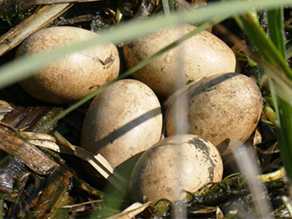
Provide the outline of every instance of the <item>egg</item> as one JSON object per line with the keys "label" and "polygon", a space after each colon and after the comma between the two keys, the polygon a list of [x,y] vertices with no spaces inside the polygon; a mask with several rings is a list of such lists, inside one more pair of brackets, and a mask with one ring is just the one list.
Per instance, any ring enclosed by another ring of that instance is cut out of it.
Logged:
{"label": "egg", "polygon": [[[113,168],[121,168],[126,174],[130,173],[130,169],[132,168],[132,164],[142,153],[160,140],[162,129],[162,116],[160,103],[152,90],[146,85],[139,81],[131,79],[126,79],[115,82],[95,97],[90,106],[86,114],[83,124],[81,136],[81,146],[88,151],[94,154],[100,154],[107,159]],[[125,168],[126,162],[133,162]]]}
{"label": "egg", "polygon": [[138,160],[133,170],[129,188],[129,194],[132,202],[136,202],[145,203],[152,200],[152,206],[159,200],[165,198],[171,201],[177,200],[180,194],[181,190],[186,190],[190,192],[195,192],[208,183],[217,182],[222,180],[223,172],[223,164],[219,153],[215,146],[202,137],[190,134],[185,134],[181,135],[177,135],[165,138],[146,151]]}
{"label": "egg", "polygon": [[[104,84],[117,78],[118,77],[120,64],[118,51],[115,45],[109,42],[105,44],[94,46],[90,48],[72,53],[53,63],[37,71],[35,75],[19,82],[23,89],[32,96],[43,101],[55,104],[68,104],[73,103],[83,98],[97,89]],[[17,50],[16,58],[47,52],[63,46],[68,46],[72,44],[98,36],[96,33],[80,28],[63,26],[61,27],[53,27],[41,30],[33,34],[24,41]]]}
{"label": "egg", "polygon": [[[236,65],[236,59],[232,50],[222,41],[214,35],[207,31],[203,31],[198,34],[188,39],[178,46],[166,52],[139,70],[132,74],[134,78],[143,82],[149,86],[158,96],[167,97],[174,92],[186,84],[189,80],[196,81],[206,76],[210,76],[219,73],[234,72]],[[132,42],[125,44],[123,48],[123,53],[126,65],[129,69],[141,62],[143,60],[151,56],[188,33],[196,29],[195,26],[185,24],[178,27],[165,29],[138,39]]]}
{"label": "egg", "polygon": [[215,75],[205,78],[200,81],[189,86],[174,99],[173,103],[169,105],[168,111],[166,117],[166,128],[167,136],[176,135],[176,126],[174,118],[175,115],[180,115],[179,108],[173,106],[179,103],[180,98],[187,100],[187,117],[186,122],[189,129],[185,132],[192,134],[198,135],[208,140],[218,148],[222,155],[230,154],[235,149],[244,143],[251,135],[255,129],[260,118],[262,110],[262,98],[260,90],[254,80],[242,74],[234,73],[216,74]]}

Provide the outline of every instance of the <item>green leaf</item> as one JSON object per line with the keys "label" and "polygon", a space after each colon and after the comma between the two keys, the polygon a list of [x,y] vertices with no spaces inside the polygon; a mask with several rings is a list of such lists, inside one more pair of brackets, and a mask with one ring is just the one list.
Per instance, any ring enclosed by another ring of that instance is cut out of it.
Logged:
{"label": "green leaf", "polygon": [[280,8],[269,10],[268,11],[268,21],[269,31],[270,37],[273,42],[280,52],[282,55],[284,59],[285,57],[285,35],[284,28],[284,12],[283,7],[280,7]]}
{"label": "green leaf", "polygon": [[234,16],[239,26],[242,28],[249,38],[258,49],[260,53],[263,57],[266,60],[271,64],[275,66],[279,66],[283,72],[288,78],[292,79],[292,72],[290,68],[287,64],[285,59],[281,52],[269,37],[268,38],[266,34],[261,28],[261,27],[258,22],[253,15],[249,12],[247,14],[240,16]]}
{"label": "green leaf", "polygon": [[[270,35],[270,39],[263,30],[253,15],[249,11],[247,14],[239,16],[234,16],[239,25],[258,49],[264,60],[265,60],[270,64],[280,70],[280,71],[275,72],[277,76],[282,77],[281,74],[285,73],[291,83],[292,77],[292,72],[289,66],[287,65],[285,57],[286,52],[285,50],[284,33],[283,6],[268,11],[268,23]],[[277,116],[275,120],[275,125],[282,159],[288,176],[292,180],[292,159],[291,161],[292,153],[292,121],[290,99],[288,95],[282,92],[280,98],[279,93],[278,84],[276,83],[269,77],[269,85],[274,107],[276,111]]]}
{"label": "green leaf", "polygon": [[268,19],[269,35],[271,39],[275,45],[278,49],[281,54],[282,54],[283,58],[285,58],[285,38],[284,33],[285,35],[284,28],[284,20],[283,7],[280,7],[280,8],[269,10],[268,11]]}

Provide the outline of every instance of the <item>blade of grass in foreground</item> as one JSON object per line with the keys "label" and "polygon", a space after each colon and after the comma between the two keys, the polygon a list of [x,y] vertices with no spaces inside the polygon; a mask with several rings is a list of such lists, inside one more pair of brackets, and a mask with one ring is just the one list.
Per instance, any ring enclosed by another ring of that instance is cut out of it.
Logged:
{"label": "blade of grass in foreground", "polygon": [[[274,88],[271,92],[274,96],[273,99],[274,103],[278,100],[278,104],[274,105],[278,107],[276,107],[277,118],[275,126],[276,128],[279,144],[282,159],[288,175],[291,181],[292,177],[292,164],[291,160],[292,152],[292,138],[291,134],[292,130],[292,125],[291,106],[289,103],[289,96],[285,99],[275,97],[276,92]],[[286,60],[285,56],[286,52],[285,50],[284,21],[283,7],[279,7],[281,8],[273,9],[268,11],[268,21],[270,38],[278,49],[285,61]],[[272,80],[270,80],[269,83],[272,88]],[[287,76],[291,78],[291,76],[286,74]]]}
{"label": "blade of grass in foreground", "polygon": [[154,32],[160,29],[177,25],[182,22],[191,23],[199,21],[203,22],[216,16],[224,16],[228,17],[234,15],[241,14],[252,8],[259,9],[264,6],[267,8],[272,8],[280,4],[287,5],[291,4],[291,0],[258,0],[256,1],[243,1],[211,3],[208,6],[197,9],[195,14],[193,10],[172,13],[168,16],[160,17],[153,16],[146,20],[129,22],[125,24],[120,24],[112,30],[104,32],[101,36],[72,45],[68,47],[52,51],[52,52],[40,55],[23,58],[4,65],[0,70],[0,88],[2,88],[34,74],[37,69],[68,54],[78,50],[84,49],[92,46],[110,41],[116,44],[134,39],[149,33]]}
{"label": "blade of grass in foreground", "polygon": [[240,16],[235,16],[235,19],[239,25],[244,31],[258,49],[263,58],[273,65],[279,65],[279,66],[286,75],[291,79],[292,79],[292,72],[288,65],[287,65],[286,61],[281,53],[277,48],[275,44],[271,41],[271,39],[267,37],[265,33],[261,28],[261,27],[258,22],[255,18],[251,13],[247,13],[247,14]]}
{"label": "blade of grass in foreground", "polygon": [[285,44],[284,39],[285,41],[284,30],[284,20],[283,7],[278,8],[269,10],[268,11],[268,19],[269,35],[276,47],[285,59],[285,53],[286,55],[285,48]]}
{"label": "blade of grass in foreground", "polygon": [[[292,72],[285,59],[285,52],[283,18],[283,7],[270,10],[268,15],[269,29],[271,38],[267,37],[257,21],[250,13],[242,16],[236,16],[235,19],[251,40],[258,49],[264,59],[274,66],[278,66],[281,70],[280,72],[285,74],[291,81],[292,77]],[[277,116],[275,123],[281,155],[288,177],[292,180],[292,159],[291,161],[292,153],[292,124],[291,109],[289,97],[277,96],[277,84],[270,79],[269,78],[271,91]]]}

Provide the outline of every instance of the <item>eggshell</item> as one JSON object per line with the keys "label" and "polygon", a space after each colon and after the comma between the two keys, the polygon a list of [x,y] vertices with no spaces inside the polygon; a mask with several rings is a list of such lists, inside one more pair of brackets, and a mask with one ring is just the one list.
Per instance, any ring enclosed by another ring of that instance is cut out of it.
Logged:
{"label": "eggshell", "polygon": [[[39,70],[35,75],[20,82],[20,84],[24,90],[37,99],[56,104],[62,104],[73,103],[83,98],[107,82],[114,80],[118,77],[120,64],[118,52],[116,46],[111,43],[107,43],[99,46],[93,46],[88,49],[72,53],[46,67]],[[20,46],[16,54],[16,58],[30,55],[34,55],[52,50],[63,46],[67,46],[77,42],[99,36],[95,33],[81,28],[62,26],[64,27],[53,27],[41,30],[35,33],[25,40]]]}
{"label": "eggshell", "polygon": [[208,140],[216,146],[222,155],[230,154],[236,148],[244,143],[248,139],[255,129],[260,118],[262,110],[262,98],[261,93],[256,83],[250,78],[242,74],[234,73],[227,73],[214,75],[203,79],[197,83],[195,83],[179,95],[173,102],[168,111],[166,118],[166,131],[168,136],[176,135],[176,125],[173,118],[177,112],[179,117],[180,112],[175,109],[175,104],[178,104],[180,99],[186,99],[187,103],[187,121],[189,129],[187,133],[198,135]]}
{"label": "eggshell", "polygon": [[[95,97],[88,110],[85,117],[82,129],[81,140],[81,146],[85,149],[94,154],[99,153],[105,157],[114,169],[131,158],[139,155],[161,139],[162,127],[162,117],[160,104],[154,92],[146,85],[136,80],[128,79],[115,82]],[[130,170],[124,168],[128,173]]]}
{"label": "eggshell", "polygon": [[[202,77],[209,76],[220,73],[233,72],[235,71],[236,63],[236,59],[232,50],[222,41],[214,35],[206,31],[201,32],[185,41],[180,45],[166,52],[139,70],[132,74],[134,78],[143,82],[153,89],[158,96],[166,97],[168,96],[186,84],[190,80],[196,81]],[[196,29],[196,27],[188,24],[177,27],[166,29],[160,31],[146,36],[124,45],[123,52],[126,65],[129,69],[136,65],[143,60],[151,56],[188,33]]]}
{"label": "eggshell", "polygon": [[132,176],[129,188],[130,199],[134,202],[140,202],[142,203],[152,201],[152,206],[160,199],[165,198],[171,201],[177,200],[182,189],[192,192],[196,192],[200,188],[208,183],[221,181],[223,174],[223,164],[219,153],[215,146],[205,139],[196,135],[187,134],[183,135],[178,135],[165,138],[150,148],[140,157],[135,166]]}

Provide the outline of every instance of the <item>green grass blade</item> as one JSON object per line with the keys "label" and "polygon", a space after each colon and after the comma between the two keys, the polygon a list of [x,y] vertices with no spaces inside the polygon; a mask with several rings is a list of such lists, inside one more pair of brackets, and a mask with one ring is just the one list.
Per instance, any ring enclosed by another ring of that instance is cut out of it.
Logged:
{"label": "green grass blade", "polygon": [[236,21],[239,25],[245,32],[249,38],[258,49],[261,55],[271,64],[277,66],[279,66],[289,79],[292,79],[292,72],[290,68],[287,64],[285,59],[282,54],[278,49],[276,46],[269,37],[267,37],[265,32],[261,29],[261,27],[257,21],[251,13],[247,13],[246,15],[238,16],[234,16]]}
{"label": "green grass blade", "polygon": [[39,68],[72,52],[110,41],[116,44],[126,41],[132,40],[136,38],[163,28],[177,25],[182,22],[189,23],[193,23],[197,21],[203,22],[215,16],[225,16],[227,17],[244,13],[252,8],[259,9],[264,6],[269,9],[277,6],[280,4],[287,5],[291,4],[291,0],[280,0],[276,1],[272,0],[258,0],[250,2],[248,1],[223,2],[208,4],[208,6],[200,8],[195,11],[191,10],[172,13],[168,16],[158,17],[154,16],[146,20],[129,22],[124,24],[121,24],[112,30],[104,32],[102,36],[97,38],[81,42],[65,48],[60,49],[41,55],[28,57],[14,61],[3,66],[0,70],[0,88],[11,84],[32,75]]}
{"label": "green grass blade", "polygon": [[[292,154],[292,125],[291,106],[289,103],[289,97],[283,98],[278,98],[278,102],[276,110],[278,115],[276,116],[279,118],[276,124],[276,128],[280,149],[282,159],[287,173],[290,179],[292,179],[292,164],[291,160]],[[283,7],[282,7],[268,11],[268,18],[269,34],[271,39],[275,45],[278,49],[284,59],[285,59],[286,50],[285,52],[284,20]],[[275,95],[276,91],[272,89],[271,94]],[[275,103],[277,100],[274,96],[273,99]],[[272,85],[272,82],[269,83]]]}
{"label": "green grass blade", "polygon": [[[277,114],[277,118],[275,122],[276,133],[277,135],[278,143],[280,150],[281,157],[289,179],[291,180],[292,178],[292,159],[291,161],[292,153],[292,116],[291,114],[292,110],[289,99],[287,93],[284,98],[282,92],[282,98],[278,97],[278,98],[273,97],[273,103],[279,102],[275,105],[275,109]],[[274,96],[278,93],[276,89],[272,89],[271,92],[272,96]],[[270,88],[274,87],[271,84],[275,82],[270,82]]]}
{"label": "green grass blade", "polygon": [[[261,28],[258,22],[250,12],[245,15],[235,17],[235,18],[239,25],[245,32],[267,62],[280,69],[276,74],[282,74],[281,71],[288,77],[288,81],[292,79],[292,71],[286,62],[285,57],[284,31],[283,8],[278,8],[269,11],[269,17],[268,21],[271,34],[271,38],[270,39]],[[282,92],[281,97],[277,96],[277,83],[274,82],[269,78],[271,93],[274,105],[277,115],[275,122],[276,129],[281,155],[288,177],[292,180],[292,134],[292,123],[291,108],[289,96]]]}
{"label": "green grass blade", "polygon": [[291,105],[286,101],[282,99],[279,99],[279,108],[280,116],[279,121],[280,119],[280,124],[276,124],[276,129],[278,137],[279,146],[282,160],[290,180],[292,179],[292,159],[291,161],[292,153],[292,134],[291,136],[292,130],[292,124],[291,109]]}
{"label": "green grass blade", "polygon": [[292,159],[291,161],[292,153],[292,134],[291,136],[292,126],[291,107],[289,103],[288,102],[281,99],[276,96],[277,92],[273,82],[271,78],[269,78],[269,83],[271,91],[271,94],[274,106],[276,110],[277,117],[275,121],[275,125],[277,134],[278,142],[280,150],[282,160],[287,174],[290,180],[292,179]]}
{"label": "green grass blade", "polygon": [[123,0],[117,0],[117,9],[115,18],[117,23],[121,23],[119,22],[123,21],[124,17],[125,9],[125,1]]}
{"label": "green grass blade", "polygon": [[285,38],[284,33],[285,35],[284,28],[284,18],[283,7],[280,7],[280,8],[269,10],[268,11],[268,20],[269,34],[271,39],[282,55],[285,59]]}

